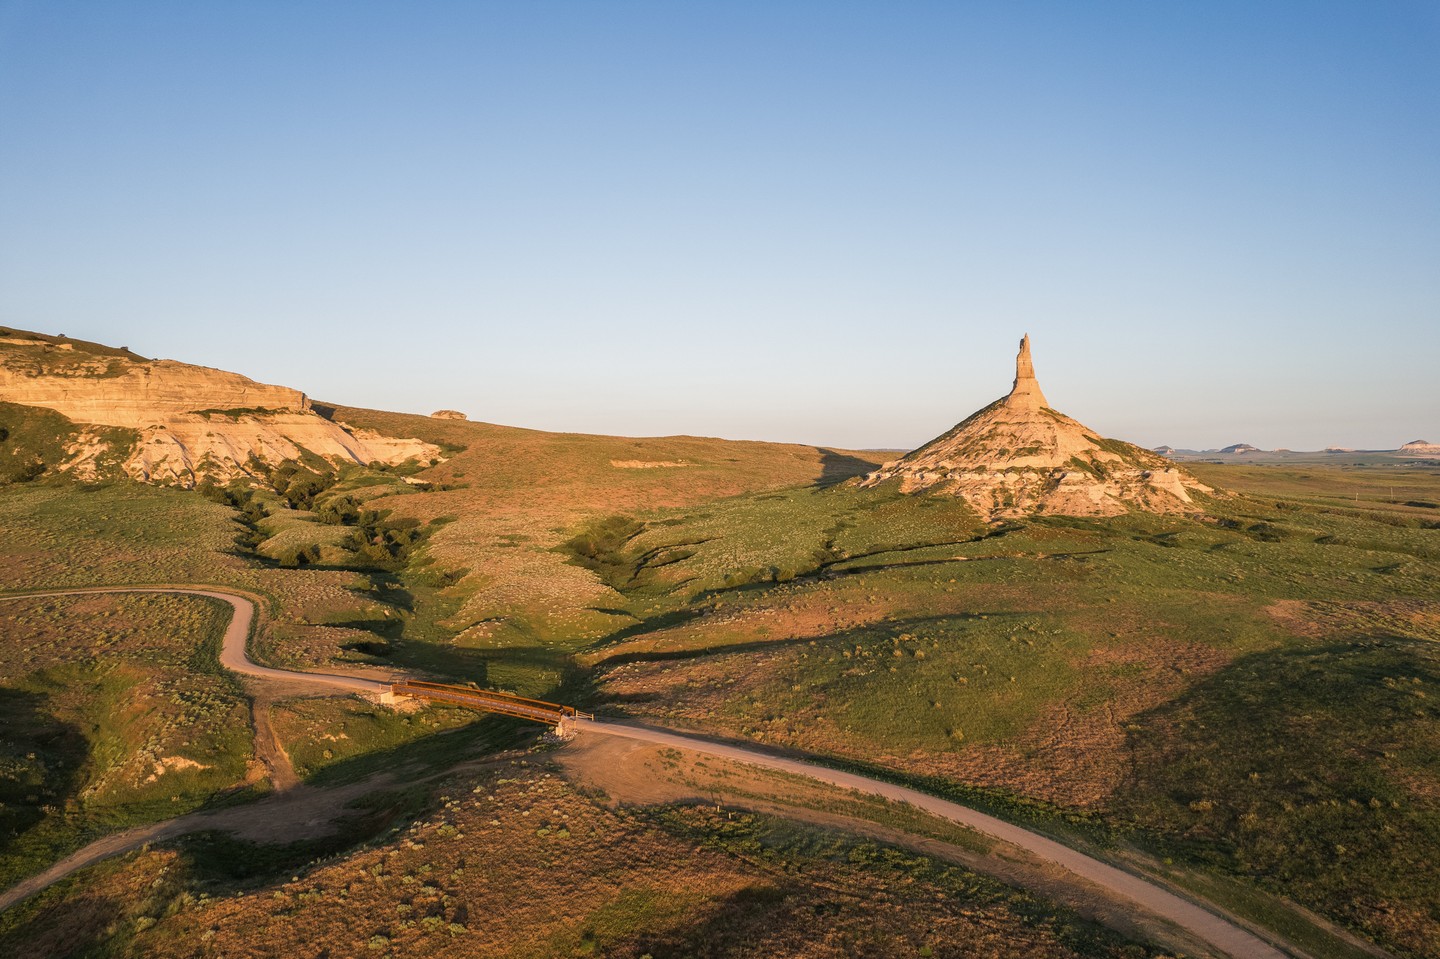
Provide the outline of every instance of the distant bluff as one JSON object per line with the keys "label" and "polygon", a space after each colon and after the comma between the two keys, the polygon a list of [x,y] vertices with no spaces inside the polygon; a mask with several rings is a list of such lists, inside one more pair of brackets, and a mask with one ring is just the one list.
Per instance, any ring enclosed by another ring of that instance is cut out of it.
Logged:
{"label": "distant bluff", "polygon": [[333,463],[400,463],[410,458],[426,461],[440,456],[440,448],[418,440],[389,438],[370,431],[354,430],[318,415],[304,392],[265,384],[234,373],[167,360],[150,360],[127,350],[68,338],[0,328],[0,403],[53,410],[80,427],[62,443],[61,461],[47,465],[87,478],[113,462],[128,476],[144,481],[192,486],[206,479],[222,483],[257,469],[312,455]]}
{"label": "distant bluff", "polygon": [[302,413],[312,409],[307,396],[298,390],[259,383],[241,375],[167,360],[151,360],[123,351],[101,351],[88,344],[8,331],[0,337],[0,398],[8,402],[54,409],[75,422],[142,429],[168,416],[209,409],[246,409]]}
{"label": "distant bluff", "polygon": [[903,493],[924,491],[962,497],[984,517],[995,519],[1032,514],[1091,516],[1117,515],[1134,509],[1160,513],[1184,512],[1193,509],[1191,494],[1211,490],[1161,456],[1128,443],[1105,438],[1049,406],[1036,378],[1028,335],[1021,340],[1012,390],[936,439],[865,477],[860,485],[870,487],[897,479]]}

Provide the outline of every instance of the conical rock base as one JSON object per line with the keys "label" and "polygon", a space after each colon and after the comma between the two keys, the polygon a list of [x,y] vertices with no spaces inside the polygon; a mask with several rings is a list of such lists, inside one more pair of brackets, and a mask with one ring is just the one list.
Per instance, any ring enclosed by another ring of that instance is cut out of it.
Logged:
{"label": "conical rock base", "polygon": [[962,497],[985,518],[997,519],[1038,513],[1085,516],[1115,515],[1136,509],[1162,514],[1194,510],[1192,493],[1211,492],[1209,488],[1159,455],[1124,442],[1106,439],[1078,422],[1048,407],[1035,377],[1028,335],[1022,341],[1012,393],[980,410],[943,435],[865,477],[860,483],[867,488],[898,479],[902,492],[930,491]]}

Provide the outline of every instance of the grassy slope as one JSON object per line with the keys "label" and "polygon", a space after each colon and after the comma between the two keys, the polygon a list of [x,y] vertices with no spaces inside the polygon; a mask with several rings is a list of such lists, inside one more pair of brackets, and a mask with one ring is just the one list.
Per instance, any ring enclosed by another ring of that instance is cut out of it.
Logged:
{"label": "grassy slope", "polygon": [[[854,955],[1056,959],[1153,956],[1154,950],[1125,942],[1061,910],[961,868],[871,842],[759,817],[693,807],[612,808],[600,797],[583,795],[532,756],[452,780],[441,787],[432,813],[377,846],[297,872],[296,877],[232,896],[196,897],[223,868],[193,843],[178,853],[150,853],[104,871],[61,896],[38,900],[0,923],[0,948],[39,943],[50,950],[106,943],[114,954],[152,957],[191,956],[201,943],[207,954],[242,957],[280,954],[485,956],[514,957],[770,956],[821,959]],[[149,881],[147,896],[125,892]],[[119,934],[102,931],[107,918]]]}
{"label": "grassy slope", "polygon": [[[332,417],[347,424],[463,448],[442,464],[417,475],[441,487],[440,491],[379,496],[366,504],[424,522],[447,519],[426,545],[426,556],[439,568],[465,572],[458,585],[427,597],[432,606],[452,604],[428,646],[412,649],[411,665],[536,695],[549,693],[566,678],[569,654],[579,645],[608,634],[632,620],[614,609],[624,598],[587,571],[573,565],[560,547],[575,525],[612,512],[663,507],[686,507],[745,492],[834,482],[864,471],[877,462],[858,454],[800,446],[688,437],[630,438],[548,433],[484,424],[337,407]],[[682,463],[686,465],[633,468],[635,463]]]}
{"label": "grassy slope", "polygon": [[[528,619],[508,649],[482,651],[450,642],[455,630],[438,622],[455,613],[471,587],[447,588],[455,559],[439,560],[424,541],[416,553],[372,569],[356,551],[369,543],[356,529],[319,522],[315,511],[289,509],[283,497],[264,491],[252,501],[270,512],[242,525],[235,511],[192,493],[124,481],[90,484],[44,479],[0,486],[0,590],[157,583],[220,583],[266,596],[271,627],[256,645],[268,661],[303,668],[332,668],[341,663],[388,664],[532,692],[551,692],[567,670],[564,644],[534,644]],[[145,647],[124,677],[103,659],[51,669],[22,667],[7,679],[39,724],[70,744],[42,791],[9,797],[26,826],[10,839],[14,871],[26,872],[62,854],[99,829],[171,815],[170,792],[156,805],[153,784],[130,783],[113,801],[114,816],[89,801],[75,808],[91,774],[82,770],[105,750],[137,761],[149,743],[144,723],[115,732],[107,722],[116,712],[137,711],[183,739],[201,720],[173,700],[187,696],[157,679],[169,659],[194,655],[205,631],[164,629],[167,619],[154,623],[156,643]],[[365,535],[405,527],[407,509],[427,520],[458,513],[450,541],[469,549],[473,521],[500,503],[510,542],[525,542],[521,527],[547,537],[571,518],[567,503],[593,511],[606,501],[603,485],[615,471],[607,459],[635,448],[634,441],[552,435],[401,417],[408,433],[436,428],[453,448],[467,442],[512,453],[508,484],[486,467],[490,457],[457,456],[450,469],[467,488],[450,493],[416,491],[392,471],[350,469],[313,497],[314,509],[374,500],[393,515]],[[290,739],[302,773],[344,778],[362,775],[442,728],[478,725],[473,735],[443,740],[436,762],[491,736],[493,724],[462,711],[444,711],[442,720],[401,718],[360,704],[298,703],[275,706],[274,722]],[[657,455],[697,463],[669,493],[657,470],[622,471],[639,476],[625,505],[652,500],[673,503],[773,482],[820,477],[826,454],[801,448],[684,439],[662,442]],[[84,622],[64,613],[72,604],[59,604],[5,632],[4,655],[29,663],[35,649],[89,641]],[[10,444],[53,464],[73,426],[46,411],[7,407]],[[578,448],[606,458],[591,472],[571,470],[566,489],[536,503],[520,483],[524,464],[547,460],[559,475]],[[175,801],[187,809],[234,784],[229,758],[211,766],[228,770],[202,776]],[[17,783],[35,778],[23,769],[31,738],[18,719],[0,739],[17,766]],[[524,553],[530,566],[586,575],[546,549],[521,545],[502,555]],[[157,598],[89,600],[117,615]],[[296,569],[281,566],[313,547],[320,561]],[[245,745],[232,743],[215,749],[217,758]]]}
{"label": "grassy slope", "polygon": [[[1273,887],[1414,953],[1433,937],[1437,810],[1434,637],[1436,584],[1435,477],[1427,472],[1197,470],[1206,481],[1255,493],[1213,506],[1225,524],[1145,517],[986,529],[957,504],[827,486],[866,462],[823,450],[686,438],[642,440],[545,434],[470,423],[340,409],[342,421],[467,448],[420,478],[454,488],[386,494],[368,503],[423,522],[444,518],[419,557],[467,575],[455,587],[398,580],[414,615],[406,627],[406,662],[450,676],[543,693],[567,676],[575,692],[585,678],[566,664],[580,649],[612,710],[655,716],[990,788],[1118,828],[1179,858]],[[1,574],[8,585],[192,579],[240,584],[272,595],[291,658],[324,662],[330,630],[380,629],[385,593],[351,591],[353,572],[266,569],[231,554],[229,512],[191,495],[122,485],[86,489],[25,484],[0,495],[0,525],[15,530]],[[325,758],[308,745],[301,758],[318,773],[358,756]],[[388,727],[361,734],[387,748],[413,734]],[[281,717],[302,731],[331,721],[299,709]],[[624,470],[610,461],[685,462],[686,466]],[[564,544],[590,537],[593,556]]]}
{"label": "grassy slope", "polygon": [[1323,911],[1399,949],[1420,955],[1440,932],[1433,893],[1440,883],[1440,748],[1440,521],[1440,476],[1414,468],[1395,471],[1200,470],[1204,480],[1251,494],[1209,504],[1218,522],[1141,516],[1094,522],[1056,519],[987,531],[935,502],[844,488],[742,497],[694,511],[659,511],[582,531],[575,541],[581,560],[626,591],[627,609],[642,622],[595,644],[584,659],[598,666],[604,708],[1000,790],[991,802],[1041,802],[1193,864],[1243,877]]}
{"label": "grassy slope", "polygon": [[163,596],[51,598],[0,602],[0,729],[0,887],[8,885],[100,834],[185,813],[229,793],[243,793],[250,748],[247,705],[236,680],[219,669],[217,645],[229,608],[200,598]]}
{"label": "grassy slope", "polygon": [[[24,362],[41,363],[48,370],[64,370],[69,366],[93,357],[125,359],[144,362],[146,358],[132,352],[126,347],[113,347],[61,335],[52,335],[0,326],[0,338],[19,340],[24,343],[5,343],[6,349],[15,352],[25,350]],[[36,355],[29,355],[30,351],[35,351]]]}
{"label": "grassy slope", "polygon": [[[80,599],[18,600],[0,604],[0,662],[6,714],[0,737],[10,787],[4,796],[6,821],[0,840],[0,883],[42,867],[99,833],[171,816],[223,798],[244,780],[250,748],[247,704],[234,679],[218,669],[215,647],[226,613],[203,600],[160,596],[100,596]],[[158,583],[224,584],[266,596],[281,654],[310,647],[321,666],[340,653],[339,644],[370,633],[323,623],[378,620],[381,603],[354,589],[354,572],[268,569],[238,554],[234,513],[193,493],[124,482],[94,485],[45,480],[0,487],[0,591]],[[207,769],[171,767],[151,781],[154,763],[169,756],[198,762]]]}

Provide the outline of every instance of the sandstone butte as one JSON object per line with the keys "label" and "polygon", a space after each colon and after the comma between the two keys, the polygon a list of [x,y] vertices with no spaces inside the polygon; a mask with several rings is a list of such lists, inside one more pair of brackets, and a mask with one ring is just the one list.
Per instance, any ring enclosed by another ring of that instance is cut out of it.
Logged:
{"label": "sandstone butte", "polygon": [[1049,406],[1035,375],[1028,334],[1021,340],[1012,390],[927,444],[865,476],[860,485],[868,487],[897,480],[903,493],[928,492],[961,497],[983,516],[992,520],[1039,513],[1080,516],[1116,515],[1135,509],[1162,514],[1195,511],[1191,494],[1213,491],[1163,457],[1128,443],[1107,439]]}
{"label": "sandstone butte", "polygon": [[127,351],[65,338],[0,329],[0,402],[52,409],[82,427],[60,467],[85,478],[111,446],[128,443],[120,468],[138,480],[191,486],[208,477],[220,483],[249,472],[252,459],[270,466],[311,453],[333,463],[400,463],[413,458],[426,462],[441,456],[440,448],[414,439],[400,439],[348,427],[320,416],[304,393],[289,388],[258,383],[238,374],[167,360],[150,360]]}

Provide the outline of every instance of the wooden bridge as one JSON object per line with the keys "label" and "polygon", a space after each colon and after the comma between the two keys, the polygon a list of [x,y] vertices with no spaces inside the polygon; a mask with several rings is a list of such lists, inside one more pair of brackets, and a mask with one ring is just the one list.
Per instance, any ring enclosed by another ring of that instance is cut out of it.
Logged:
{"label": "wooden bridge", "polygon": [[512,694],[473,687],[416,681],[401,681],[393,684],[388,690],[395,696],[403,696],[467,707],[493,713],[559,726],[565,721],[577,718],[593,718],[586,714],[580,713],[572,707],[516,696]]}

